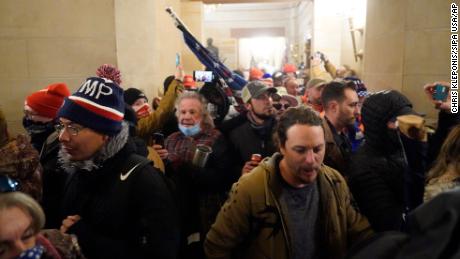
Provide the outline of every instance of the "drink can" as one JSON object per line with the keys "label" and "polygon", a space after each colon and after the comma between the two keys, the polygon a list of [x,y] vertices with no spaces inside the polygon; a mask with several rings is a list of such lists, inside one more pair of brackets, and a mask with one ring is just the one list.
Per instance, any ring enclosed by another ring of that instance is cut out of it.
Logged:
{"label": "drink can", "polygon": [[262,160],[262,156],[259,154],[252,154],[251,159],[251,161],[260,162]]}

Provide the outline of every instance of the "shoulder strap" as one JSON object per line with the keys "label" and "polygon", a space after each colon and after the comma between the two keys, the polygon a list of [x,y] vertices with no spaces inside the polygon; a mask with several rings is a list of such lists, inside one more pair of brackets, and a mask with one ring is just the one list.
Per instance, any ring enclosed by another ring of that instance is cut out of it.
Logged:
{"label": "shoulder strap", "polygon": [[41,162],[51,153],[56,150],[59,149],[59,141],[58,139],[59,135],[57,131],[56,131],[52,133],[51,133],[46,140],[42,146],[39,156]]}

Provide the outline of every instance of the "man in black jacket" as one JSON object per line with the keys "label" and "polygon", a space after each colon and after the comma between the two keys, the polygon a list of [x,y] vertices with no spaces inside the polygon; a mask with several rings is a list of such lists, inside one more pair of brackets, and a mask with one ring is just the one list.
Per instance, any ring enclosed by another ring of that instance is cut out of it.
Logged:
{"label": "man in black jacket", "polygon": [[247,84],[242,91],[242,98],[248,111],[236,117],[224,122],[219,129],[222,131],[232,145],[235,162],[238,170],[242,174],[247,173],[257,166],[259,162],[251,161],[252,154],[259,154],[263,157],[270,156],[277,150],[272,140],[272,132],[276,122],[271,95],[276,92],[276,88],[270,88],[260,81],[254,81]]}
{"label": "man in black jacket", "polygon": [[58,127],[60,146],[58,167],[70,175],[66,184],[62,210],[64,219],[60,231],[77,235],[84,254],[89,258],[175,258],[178,244],[177,214],[172,196],[161,173],[152,167],[147,159],[135,154],[135,147],[129,139],[129,127],[123,120],[124,113],[123,90],[111,80],[92,76],[74,94],[66,98],[63,106],[58,113],[59,121]]}
{"label": "man in black jacket", "polygon": [[421,203],[423,195],[424,175],[424,162],[427,149],[427,144],[426,140],[411,139],[399,132],[396,126],[396,118],[403,115],[414,114],[411,102],[402,94],[394,90],[378,92],[368,97],[365,101],[362,108],[362,117],[365,130],[365,142],[352,159],[350,174],[348,179],[351,191],[364,215],[366,215],[373,228],[377,231],[399,230],[403,222],[403,214]]}

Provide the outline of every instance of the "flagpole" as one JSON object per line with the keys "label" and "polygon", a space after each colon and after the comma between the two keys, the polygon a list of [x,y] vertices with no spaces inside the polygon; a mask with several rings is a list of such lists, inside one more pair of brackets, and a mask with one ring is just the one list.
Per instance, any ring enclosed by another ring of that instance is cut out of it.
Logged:
{"label": "flagpole", "polygon": [[167,7],[165,10],[166,12],[170,14],[170,15],[173,19],[175,21],[176,27],[180,29],[180,30],[184,30],[190,33],[190,32],[183,22],[181,20],[177,15],[172,8],[173,7]]}

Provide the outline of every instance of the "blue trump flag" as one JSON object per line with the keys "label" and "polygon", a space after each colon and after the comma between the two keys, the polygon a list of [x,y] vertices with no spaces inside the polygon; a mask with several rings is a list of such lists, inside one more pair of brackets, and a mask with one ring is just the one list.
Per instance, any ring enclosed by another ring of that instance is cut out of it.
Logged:
{"label": "blue trump flag", "polygon": [[183,36],[186,44],[195,55],[206,68],[212,71],[216,75],[223,79],[229,87],[233,90],[240,90],[247,84],[246,80],[237,74],[234,73],[221,62],[215,59],[209,51],[182,25],[178,23],[177,28],[183,32]]}

